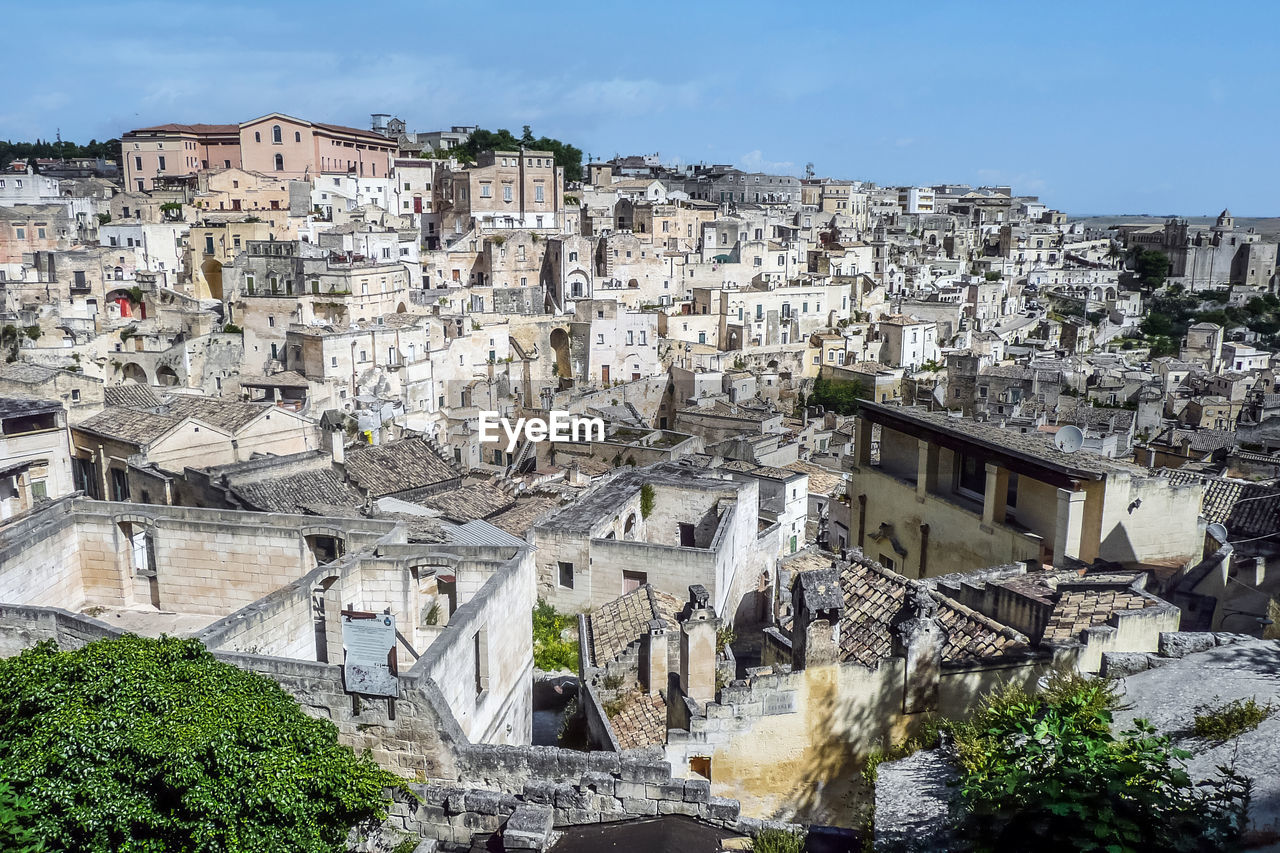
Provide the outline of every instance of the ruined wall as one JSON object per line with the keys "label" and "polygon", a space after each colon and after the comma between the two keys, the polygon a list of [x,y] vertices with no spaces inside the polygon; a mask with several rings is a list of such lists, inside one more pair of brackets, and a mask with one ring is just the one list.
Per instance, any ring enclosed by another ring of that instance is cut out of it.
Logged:
{"label": "ruined wall", "polygon": [[[712,793],[741,801],[742,813],[758,818],[812,821],[839,825],[848,821],[861,795],[859,771],[867,753],[876,746],[899,741],[910,734],[925,716],[902,714],[905,664],[901,658],[888,658],[872,669],[853,664],[809,668],[804,671],[757,675],[745,685],[722,688],[718,703],[707,703],[705,714],[692,717],[688,731],[670,730],[667,755],[678,775],[689,775],[690,758],[710,758]],[[1048,658],[1029,658],[967,668],[945,665],[940,679],[937,712],[945,716],[963,716],[990,690],[1011,680],[1031,684],[1053,664]]]}

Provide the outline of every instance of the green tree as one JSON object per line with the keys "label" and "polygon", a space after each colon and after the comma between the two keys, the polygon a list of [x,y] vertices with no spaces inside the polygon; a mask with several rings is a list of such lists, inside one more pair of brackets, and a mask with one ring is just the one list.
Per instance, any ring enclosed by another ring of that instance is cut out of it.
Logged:
{"label": "green tree", "polygon": [[525,125],[519,138],[506,129],[495,131],[479,128],[461,145],[453,149],[437,152],[436,156],[441,158],[454,157],[464,162],[474,162],[478,153],[489,150],[518,150],[522,147],[532,150],[550,151],[553,155],[556,165],[564,168],[566,182],[580,180],[582,176],[582,151],[574,146],[556,139],[547,137],[534,137],[530,125]]}
{"label": "green tree", "polygon": [[958,810],[965,834],[979,851],[1107,851],[1111,853],[1222,850],[1240,835],[1245,824],[1250,794],[1250,782],[1227,770],[1208,785],[1195,785],[1183,765],[1190,753],[1172,747],[1169,738],[1156,735],[1153,727],[1141,720],[1118,736],[1112,733],[1112,714],[1120,702],[1111,682],[1072,675],[1058,675],[1043,693],[1033,696],[1012,685],[991,695],[969,723],[953,726],[960,772]]}
{"label": "green tree", "polygon": [[809,405],[819,406],[842,415],[850,415],[855,414],[864,395],[863,385],[856,380],[838,380],[819,377],[815,381],[812,393],[808,400]]}
{"label": "green tree", "polygon": [[294,851],[338,853],[351,826],[384,816],[386,788],[404,783],[338,743],[334,724],[305,716],[297,702],[269,679],[218,661],[198,640],[173,638],[149,639],[128,635],[64,652],[48,641],[0,663],[0,774],[35,811],[29,826],[51,849],[71,853],[116,853]]}
{"label": "green tree", "polygon": [[1170,263],[1168,255],[1159,250],[1140,249],[1135,253],[1134,264],[1134,273],[1143,286],[1154,290],[1163,286],[1170,269]]}

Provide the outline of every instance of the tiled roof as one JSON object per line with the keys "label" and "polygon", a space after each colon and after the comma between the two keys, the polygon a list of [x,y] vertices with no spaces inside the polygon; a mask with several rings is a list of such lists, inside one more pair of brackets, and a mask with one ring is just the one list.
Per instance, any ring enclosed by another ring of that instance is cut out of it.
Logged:
{"label": "tiled roof", "polygon": [[137,384],[125,384],[127,385],[109,386],[104,389],[104,405],[127,407],[142,409],[158,407],[160,402],[153,392],[148,386]]}
{"label": "tiled roof", "polygon": [[843,481],[842,473],[832,471],[812,462],[798,460],[783,467],[794,471],[809,475],[808,491],[812,494],[831,495],[837,491]]}
{"label": "tiled roof", "polygon": [[460,474],[441,458],[424,439],[413,438],[349,451],[346,456],[345,469],[348,477],[375,497],[413,490],[459,478]]}
{"label": "tiled roof", "polygon": [[1216,450],[1233,446],[1236,442],[1236,435],[1234,431],[1211,429],[1186,429],[1170,428],[1155,439],[1152,443],[1163,444],[1173,447],[1180,447],[1184,438],[1188,440],[1190,448],[1197,452],[1207,453]]}
{"label": "tiled roof", "polygon": [[461,522],[477,519],[487,519],[496,513],[515,505],[515,500],[511,495],[488,482],[476,482],[463,485],[458,488],[432,495],[417,501],[421,505],[440,511],[445,518]]}
{"label": "tiled roof", "polygon": [[286,476],[233,486],[232,491],[253,509],[268,512],[297,513],[311,505],[322,505],[354,507],[363,504],[361,496],[346,483],[339,474],[330,469],[314,471],[308,471]]}
{"label": "tiled roof", "polygon": [[537,519],[560,504],[560,499],[557,495],[543,494],[520,496],[511,508],[502,511],[486,520],[495,526],[518,537],[524,537]]}
{"label": "tiled roof", "polygon": [[148,445],[170,431],[181,421],[177,418],[145,411],[121,407],[109,407],[79,424],[77,429],[115,439],[140,446]]}
{"label": "tiled roof", "polygon": [[6,363],[0,362],[0,379],[25,384],[37,384],[47,382],[60,372],[56,369],[24,362],[18,362]]}
{"label": "tiled roof", "polygon": [[[856,557],[849,562],[839,565],[840,579],[846,609],[840,620],[840,652],[842,660],[872,666],[891,655],[893,640],[892,625],[907,603],[914,583],[869,559]],[[946,635],[942,659],[953,661],[995,657],[1030,646],[1028,638],[930,589],[929,592],[938,604],[936,616]]]}
{"label": "tiled roof", "polygon": [[647,634],[649,622],[659,618],[667,621],[669,629],[677,629],[677,615],[683,607],[682,602],[674,596],[656,590],[648,583],[601,606],[587,616],[585,620],[587,639],[586,647],[590,658],[588,665],[602,666],[618,658],[629,645],[639,642],[642,635]]}
{"label": "tiled roof", "polygon": [[1243,536],[1261,536],[1280,531],[1280,485],[1252,483],[1207,475],[1183,469],[1158,469],[1156,473],[1165,477],[1173,484],[1200,482],[1204,484],[1204,494],[1200,513],[1208,522],[1224,524],[1234,540]]}
{"label": "tiled roof", "polygon": [[661,695],[649,695],[640,691],[635,691],[625,696],[620,711],[608,722],[622,750],[635,749],[657,744],[665,744],[667,732],[667,705]]}
{"label": "tiled roof", "polygon": [[1133,424],[1137,412],[1130,410],[1081,405],[1078,401],[1058,405],[1055,416],[1057,424],[1072,424],[1097,430],[1103,429],[1126,433]]}
{"label": "tiled roof", "polygon": [[186,124],[168,123],[160,125],[141,128],[130,131],[128,133],[158,132],[162,131],[198,134],[239,134],[239,124]]}
{"label": "tiled roof", "polygon": [[273,408],[268,404],[258,404],[227,400],[217,398],[182,395],[173,395],[165,402],[162,412],[178,420],[189,417],[234,433],[246,426],[264,412]]}
{"label": "tiled roof", "polygon": [[302,375],[294,371],[286,371],[266,376],[250,375],[242,375],[239,380],[241,386],[262,387],[305,388],[309,387],[309,381]]}
{"label": "tiled roof", "polygon": [[1076,639],[1081,632],[1090,627],[1106,624],[1113,614],[1124,611],[1132,611],[1159,606],[1163,603],[1157,598],[1129,589],[1100,588],[1096,589],[1071,589],[1063,590],[1050,616],[1042,640],[1047,641],[1065,641]]}

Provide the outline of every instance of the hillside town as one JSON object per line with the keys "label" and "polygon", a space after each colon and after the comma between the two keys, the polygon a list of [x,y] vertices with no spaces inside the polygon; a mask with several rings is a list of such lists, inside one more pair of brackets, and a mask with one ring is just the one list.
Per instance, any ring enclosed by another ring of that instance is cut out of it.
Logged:
{"label": "hillside town", "polygon": [[[809,849],[949,849],[946,769],[933,751],[895,755],[892,748],[945,719],[968,720],[1004,685],[1035,692],[1063,673],[1109,679],[1163,732],[1176,733],[1212,702],[1279,700],[1280,576],[1267,568],[1280,554],[1280,232],[1264,219],[1070,216],[1016,186],[887,186],[804,168],[801,176],[643,154],[594,156],[559,140],[465,125],[413,131],[407,118],[377,112],[363,128],[278,112],[237,122],[120,128],[118,157],[19,158],[0,166],[0,657],[15,656],[48,639],[68,650],[127,635],[197,639],[219,661],[269,678],[349,747],[408,782],[375,828],[351,832],[352,851],[705,849],[637,840],[655,824],[735,850],[770,832],[809,838]],[[1195,774],[1229,762],[1253,787],[1242,843],[1254,850],[1280,839],[1279,721],[1269,716],[1237,739],[1196,751]],[[548,430],[563,418],[600,425],[598,434]]]}

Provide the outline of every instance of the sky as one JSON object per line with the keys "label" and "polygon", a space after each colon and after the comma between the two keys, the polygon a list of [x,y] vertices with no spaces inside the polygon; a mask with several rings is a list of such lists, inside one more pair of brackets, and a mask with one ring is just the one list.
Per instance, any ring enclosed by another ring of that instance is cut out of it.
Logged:
{"label": "sky", "polygon": [[1070,214],[1211,215],[1228,206],[1237,217],[1280,215],[1280,176],[1272,140],[1280,136],[1280,61],[1273,45],[1280,3],[1221,7],[1189,2],[911,2],[689,2],[415,2],[131,2],[63,0],[52,17],[45,6],[28,1],[5,8],[5,88],[0,100],[0,138],[106,139],[135,127],[170,122],[234,123],[274,112],[367,128],[371,112],[397,114],[415,131],[470,124],[561,138],[595,157],[658,152],[664,161],[722,163],[799,175],[810,162],[819,176],[872,180],[883,185],[1008,184]]}

